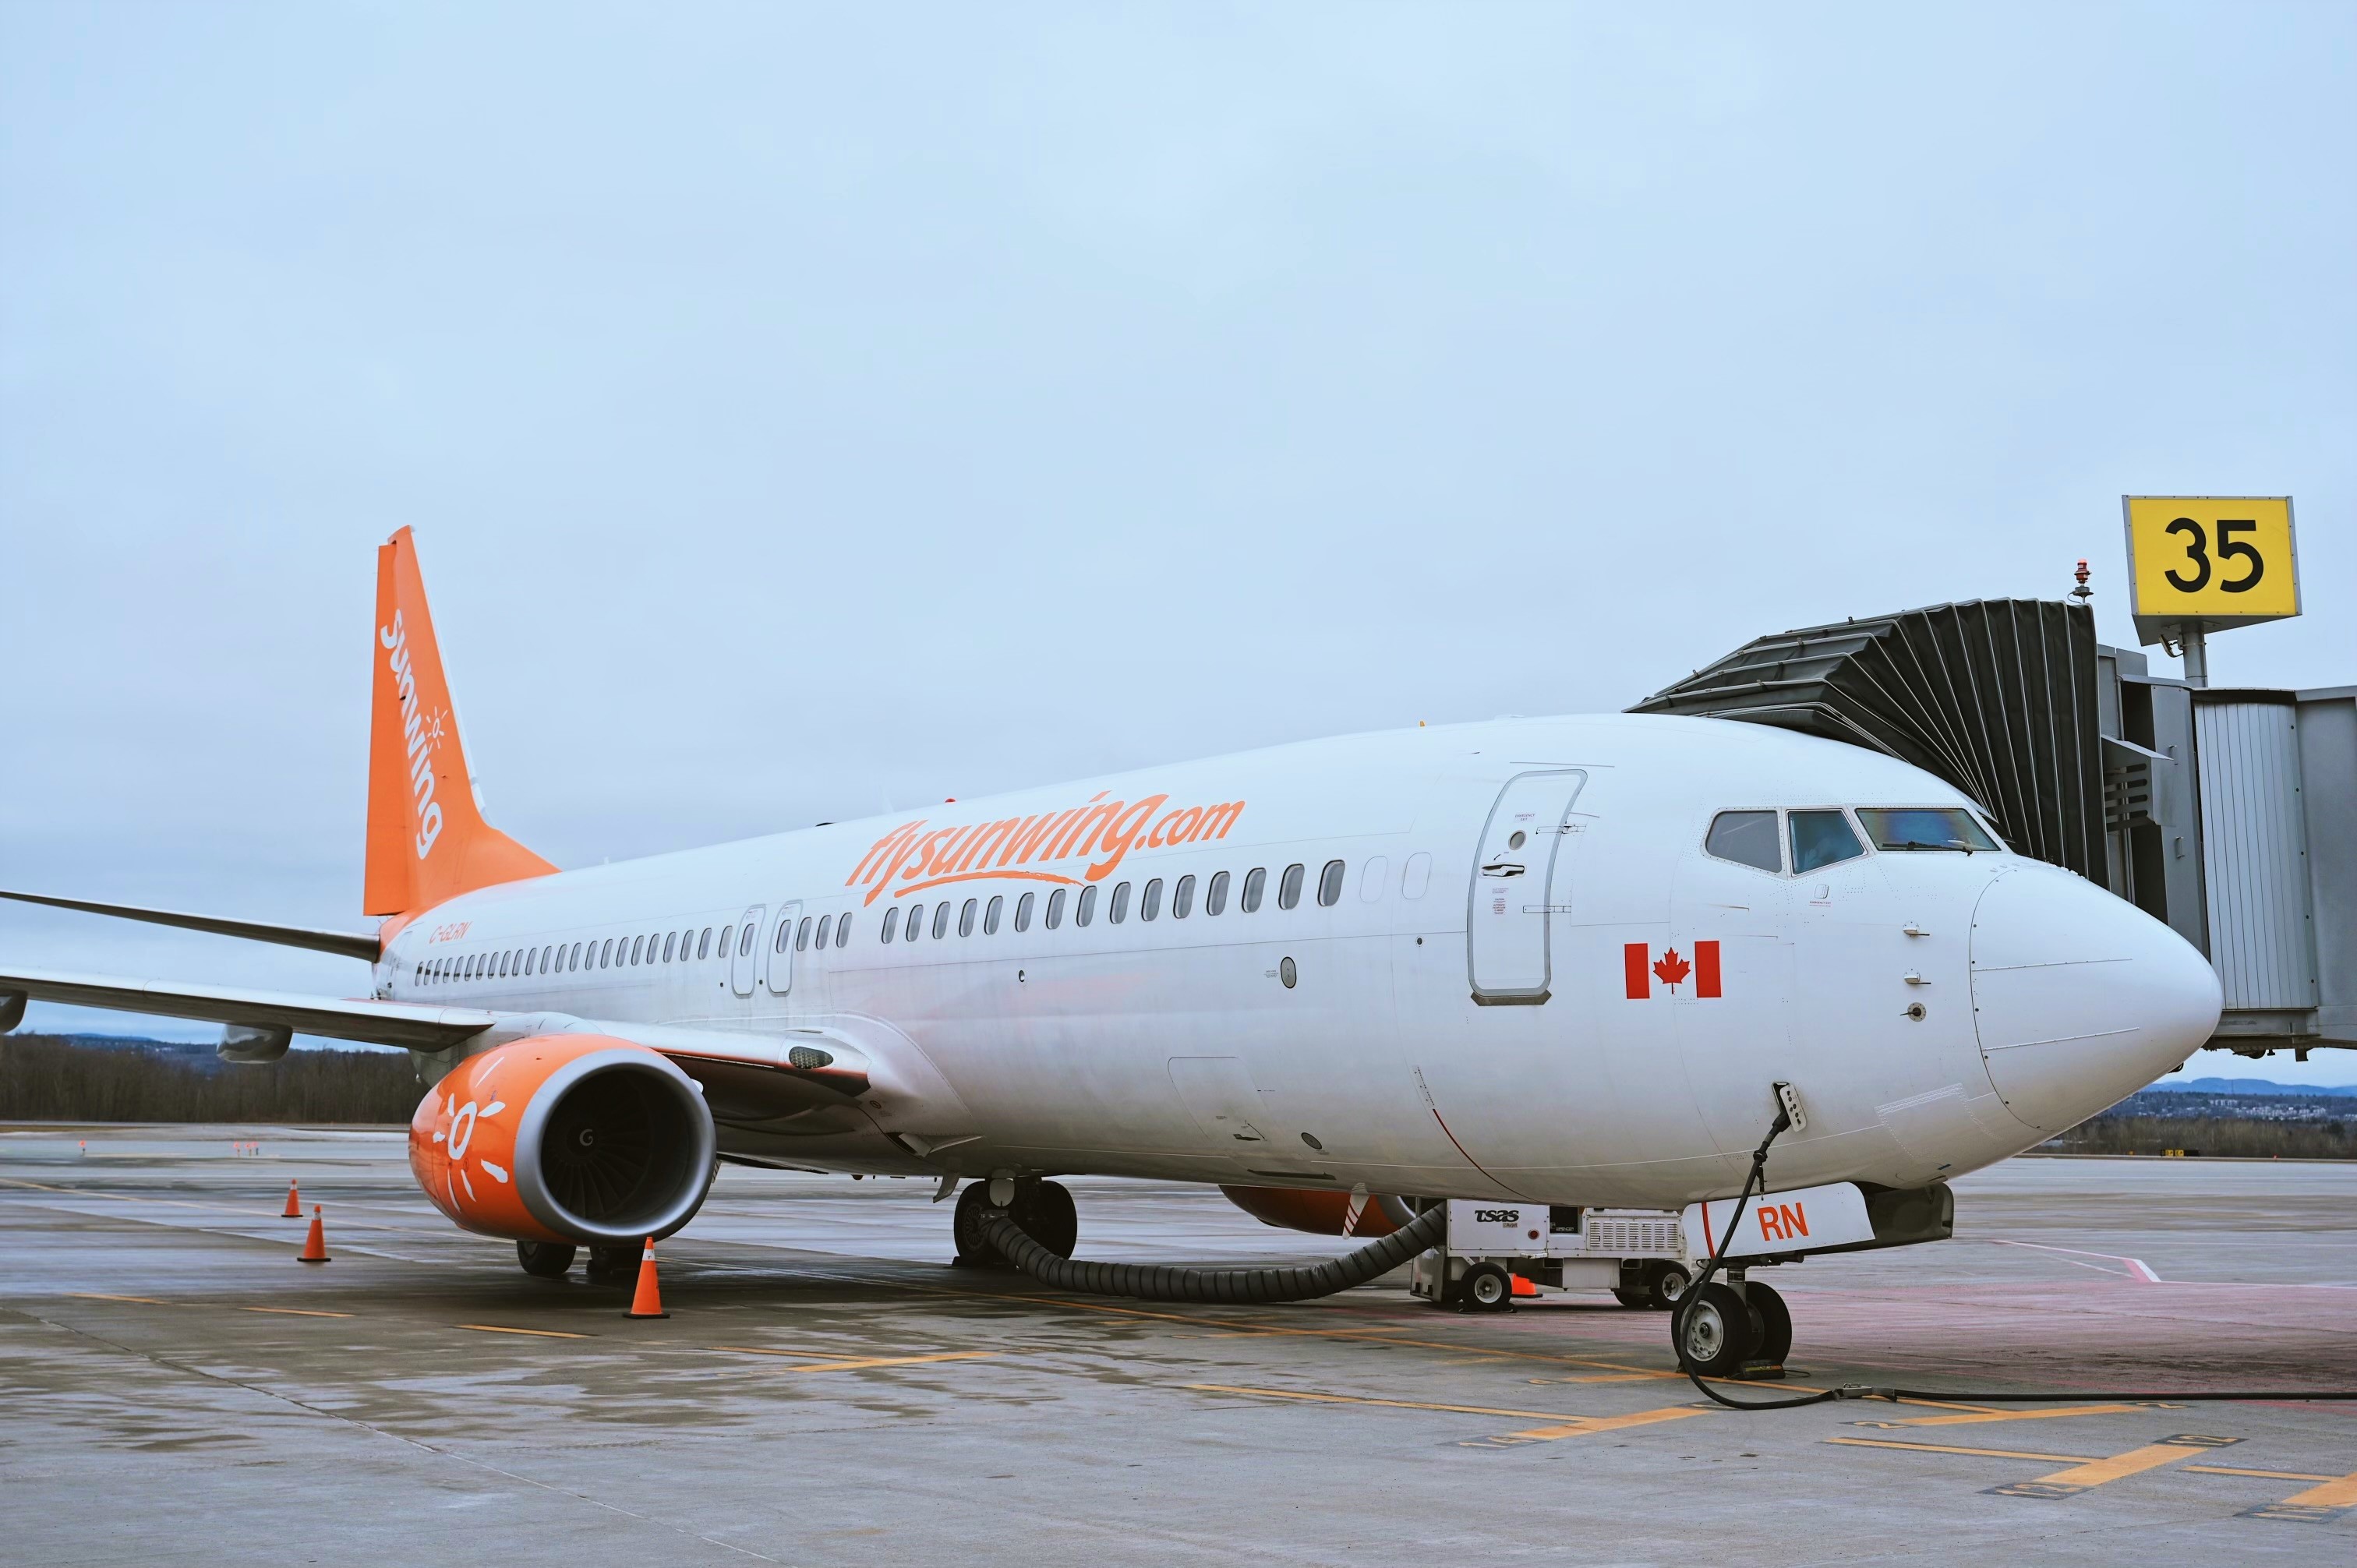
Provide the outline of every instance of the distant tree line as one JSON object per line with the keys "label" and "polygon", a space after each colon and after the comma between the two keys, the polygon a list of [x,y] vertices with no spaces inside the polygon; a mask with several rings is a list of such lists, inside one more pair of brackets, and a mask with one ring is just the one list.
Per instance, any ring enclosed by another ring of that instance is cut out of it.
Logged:
{"label": "distant tree line", "polygon": [[21,1034],[0,1036],[0,1119],[166,1122],[407,1123],[424,1091],[408,1054],[334,1049],[295,1050],[275,1064],[222,1064],[208,1047],[184,1047],[160,1042],[88,1042],[62,1036]]}
{"label": "distant tree line", "polygon": [[2057,1153],[2152,1155],[2178,1150],[2206,1156],[2357,1159],[2357,1127],[2345,1121],[2323,1122],[2236,1117],[2105,1115],[2088,1121],[2040,1147]]}

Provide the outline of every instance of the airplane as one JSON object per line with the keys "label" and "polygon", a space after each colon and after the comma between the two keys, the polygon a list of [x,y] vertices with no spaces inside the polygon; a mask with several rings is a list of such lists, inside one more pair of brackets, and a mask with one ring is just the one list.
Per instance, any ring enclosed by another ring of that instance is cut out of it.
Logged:
{"label": "airplane", "polygon": [[[609,1280],[696,1215],[722,1163],[966,1183],[951,1222],[962,1261],[996,1262],[985,1220],[1000,1217],[1061,1258],[1077,1244],[1070,1174],[1218,1184],[1254,1212],[1340,1233],[1374,1193],[1394,1215],[1442,1198],[1672,1210],[1737,1193],[1781,1083],[1806,1113],[1768,1156],[1776,1192],[1850,1183],[1868,1197],[1922,1193],[2047,1140],[2180,1064],[2216,1026],[2222,990],[2204,957],[2164,925],[2080,876],[2007,850],[1983,808],[1935,776],[1865,748],[1745,722],[1629,714],[1501,719],[1313,740],[579,870],[560,870],[482,819],[408,530],[379,549],[363,908],[375,931],[323,930],[24,893],[31,901],[339,953],[371,965],[370,993],[349,999],[109,976],[0,968],[0,1027],[14,1026],[28,999],[221,1022],[228,1058],[275,1060],[296,1033],[407,1048],[428,1087],[410,1127],[410,1165],[424,1193],[457,1226],[513,1242],[527,1273],[562,1275],[581,1248]],[[1765,1283],[1738,1279],[1738,1294],[1781,1313]]]}

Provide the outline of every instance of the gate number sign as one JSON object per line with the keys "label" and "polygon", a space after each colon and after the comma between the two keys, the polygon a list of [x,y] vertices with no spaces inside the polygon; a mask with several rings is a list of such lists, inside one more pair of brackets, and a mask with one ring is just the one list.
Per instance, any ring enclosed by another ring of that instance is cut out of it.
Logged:
{"label": "gate number sign", "polygon": [[2290,498],[2123,497],[2131,579],[2131,606],[2140,640],[2149,646],[2190,625],[2220,630],[2300,614]]}

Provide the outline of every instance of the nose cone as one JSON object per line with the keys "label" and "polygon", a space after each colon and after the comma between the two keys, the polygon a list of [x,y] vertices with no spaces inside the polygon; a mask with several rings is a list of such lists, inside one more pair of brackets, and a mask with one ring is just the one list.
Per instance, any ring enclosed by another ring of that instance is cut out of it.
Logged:
{"label": "nose cone", "polygon": [[1975,912],[1970,950],[1975,1023],[1990,1080],[2012,1114],[2034,1130],[2056,1133],[2101,1111],[2179,1065],[2212,1036],[2223,999],[2217,977],[2202,956],[2174,931],[2122,899],[2060,869],[2033,865],[2008,871],[1986,888]]}

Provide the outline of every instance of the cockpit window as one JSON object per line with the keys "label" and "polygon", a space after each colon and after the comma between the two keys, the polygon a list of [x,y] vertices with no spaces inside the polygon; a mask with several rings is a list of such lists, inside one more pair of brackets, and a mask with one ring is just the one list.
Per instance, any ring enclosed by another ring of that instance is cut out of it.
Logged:
{"label": "cockpit window", "polygon": [[1835,810],[1795,811],[1788,814],[1794,873],[1806,872],[1863,855],[1867,852],[1843,812]]}
{"label": "cockpit window", "polygon": [[1725,811],[1714,817],[1706,840],[1706,851],[1714,856],[1772,873],[1781,872],[1781,860],[1777,833],[1776,814],[1773,811]]}
{"label": "cockpit window", "polygon": [[1958,851],[1966,853],[1996,851],[1999,846],[1971,813],[1961,808],[1859,808],[1857,815],[1876,848],[1887,851]]}

